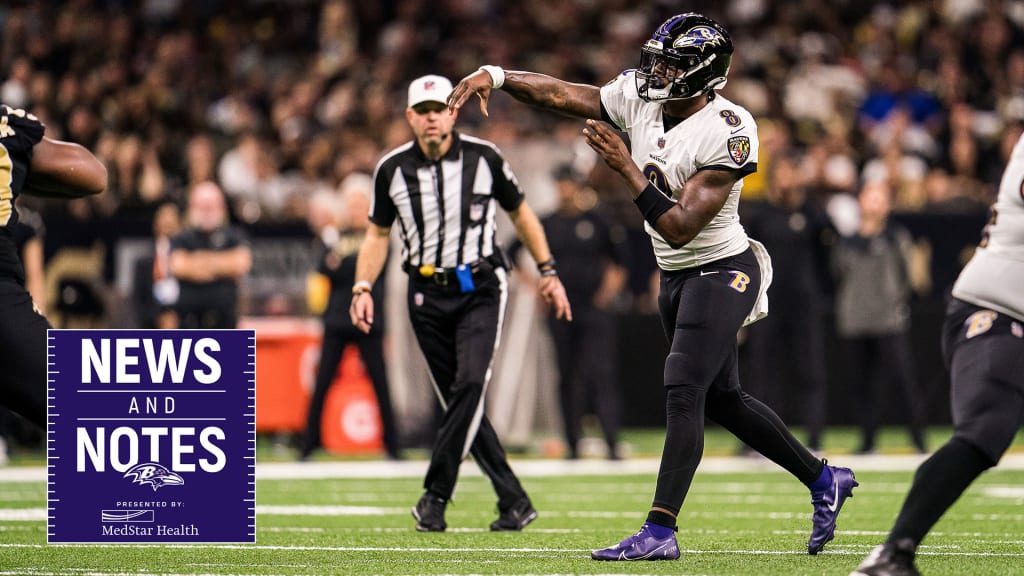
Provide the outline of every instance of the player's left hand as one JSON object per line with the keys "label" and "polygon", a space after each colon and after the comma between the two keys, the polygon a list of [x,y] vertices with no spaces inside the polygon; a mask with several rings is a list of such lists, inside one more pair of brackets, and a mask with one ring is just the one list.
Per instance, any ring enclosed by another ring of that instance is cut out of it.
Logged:
{"label": "player's left hand", "polygon": [[603,122],[589,118],[586,122],[587,127],[583,131],[587,144],[601,156],[609,167],[621,174],[628,166],[632,166],[633,162],[625,143],[619,135]]}
{"label": "player's left hand", "polygon": [[542,276],[538,284],[539,292],[546,303],[554,308],[555,314],[557,319],[564,319],[568,321],[572,321],[572,311],[564,287],[557,276]]}

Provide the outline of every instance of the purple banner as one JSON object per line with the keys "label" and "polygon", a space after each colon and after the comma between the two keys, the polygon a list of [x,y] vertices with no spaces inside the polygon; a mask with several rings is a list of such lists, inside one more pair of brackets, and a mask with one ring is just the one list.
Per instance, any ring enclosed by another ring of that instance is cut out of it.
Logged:
{"label": "purple banner", "polygon": [[48,542],[139,543],[255,542],[255,335],[253,330],[48,330]]}

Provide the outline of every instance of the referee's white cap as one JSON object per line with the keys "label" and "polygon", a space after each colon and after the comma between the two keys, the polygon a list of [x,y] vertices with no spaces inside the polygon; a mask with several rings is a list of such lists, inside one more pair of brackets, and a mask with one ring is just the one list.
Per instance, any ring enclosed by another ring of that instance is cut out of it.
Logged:
{"label": "referee's white cap", "polygon": [[408,107],[412,108],[417,105],[426,102],[438,102],[444,104],[453,87],[450,81],[445,77],[438,75],[426,75],[412,81],[408,90]]}

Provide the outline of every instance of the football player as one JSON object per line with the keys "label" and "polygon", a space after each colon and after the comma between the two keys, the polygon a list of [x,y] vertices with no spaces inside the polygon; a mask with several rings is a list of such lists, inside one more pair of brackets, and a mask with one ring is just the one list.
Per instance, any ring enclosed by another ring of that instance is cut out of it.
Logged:
{"label": "football player", "polygon": [[943,328],[942,350],[951,375],[951,398],[954,433],[951,439],[918,468],[908,495],[885,543],[877,547],[852,574],[867,576],[910,576],[919,574],[914,563],[916,548],[934,525],[982,472],[998,463],[1024,421],[1024,297],[1024,200],[1024,139],[1022,135],[1015,146],[1001,181],[997,199],[982,235],[982,242],[954,285]]}
{"label": "football player", "polygon": [[[454,111],[476,93],[484,114],[491,89],[503,89],[521,102],[588,119],[583,132],[587,142],[624,179],[644,219],[661,272],[660,315],[671,348],[663,369],[666,389],[667,433],[653,504],[640,531],[617,544],[591,553],[596,560],[677,559],[676,519],[702,455],[705,417],[719,423],[748,445],[784,468],[809,487],[813,506],[812,530],[807,552],[816,554],[833,538],[837,515],[857,483],[851,470],[827,465],[796,440],[775,412],[742,390],[738,380],[736,334],[740,327],[766,313],[765,292],[770,281],[770,260],[762,245],[749,239],[740,223],[737,209],[743,177],[757,170],[758,141],[756,123],[747,110],[715,93],[725,85],[734,47],[728,33],[719,23],[698,13],[686,13],[665,20],[642,47],[639,69],[627,70],[603,87],[570,83],[538,73],[505,70],[489,64],[461,80],[447,100]],[[632,143],[632,157],[621,138],[601,120],[628,133]]]}
{"label": "football player", "polygon": [[47,331],[51,324],[38,311],[25,287],[25,274],[10,230],[19,218],[13,204],[21,193],[52,198],[72,198],[101,193],[107,186],[107,173],[104,165],[82,146],[45,137],[43,125],[34,115],[0,104],[0,319],[0,362],[5,368],[0,376],[0,403],[23,416],[40,427],[46,427]]}

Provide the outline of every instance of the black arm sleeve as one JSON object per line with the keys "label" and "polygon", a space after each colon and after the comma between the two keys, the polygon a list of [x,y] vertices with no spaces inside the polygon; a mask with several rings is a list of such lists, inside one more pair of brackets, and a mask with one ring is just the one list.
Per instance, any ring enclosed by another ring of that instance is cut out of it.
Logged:
{"label": "black arm sleeve", "polygon": [[757,162],[750,162],[738,168],[734,166],[718,165],[709,165],[701,167],[698,171],[703,170],[708,170],[729,171],[738,173],[738,179],[742,178],[750,174],[757,172]]}

